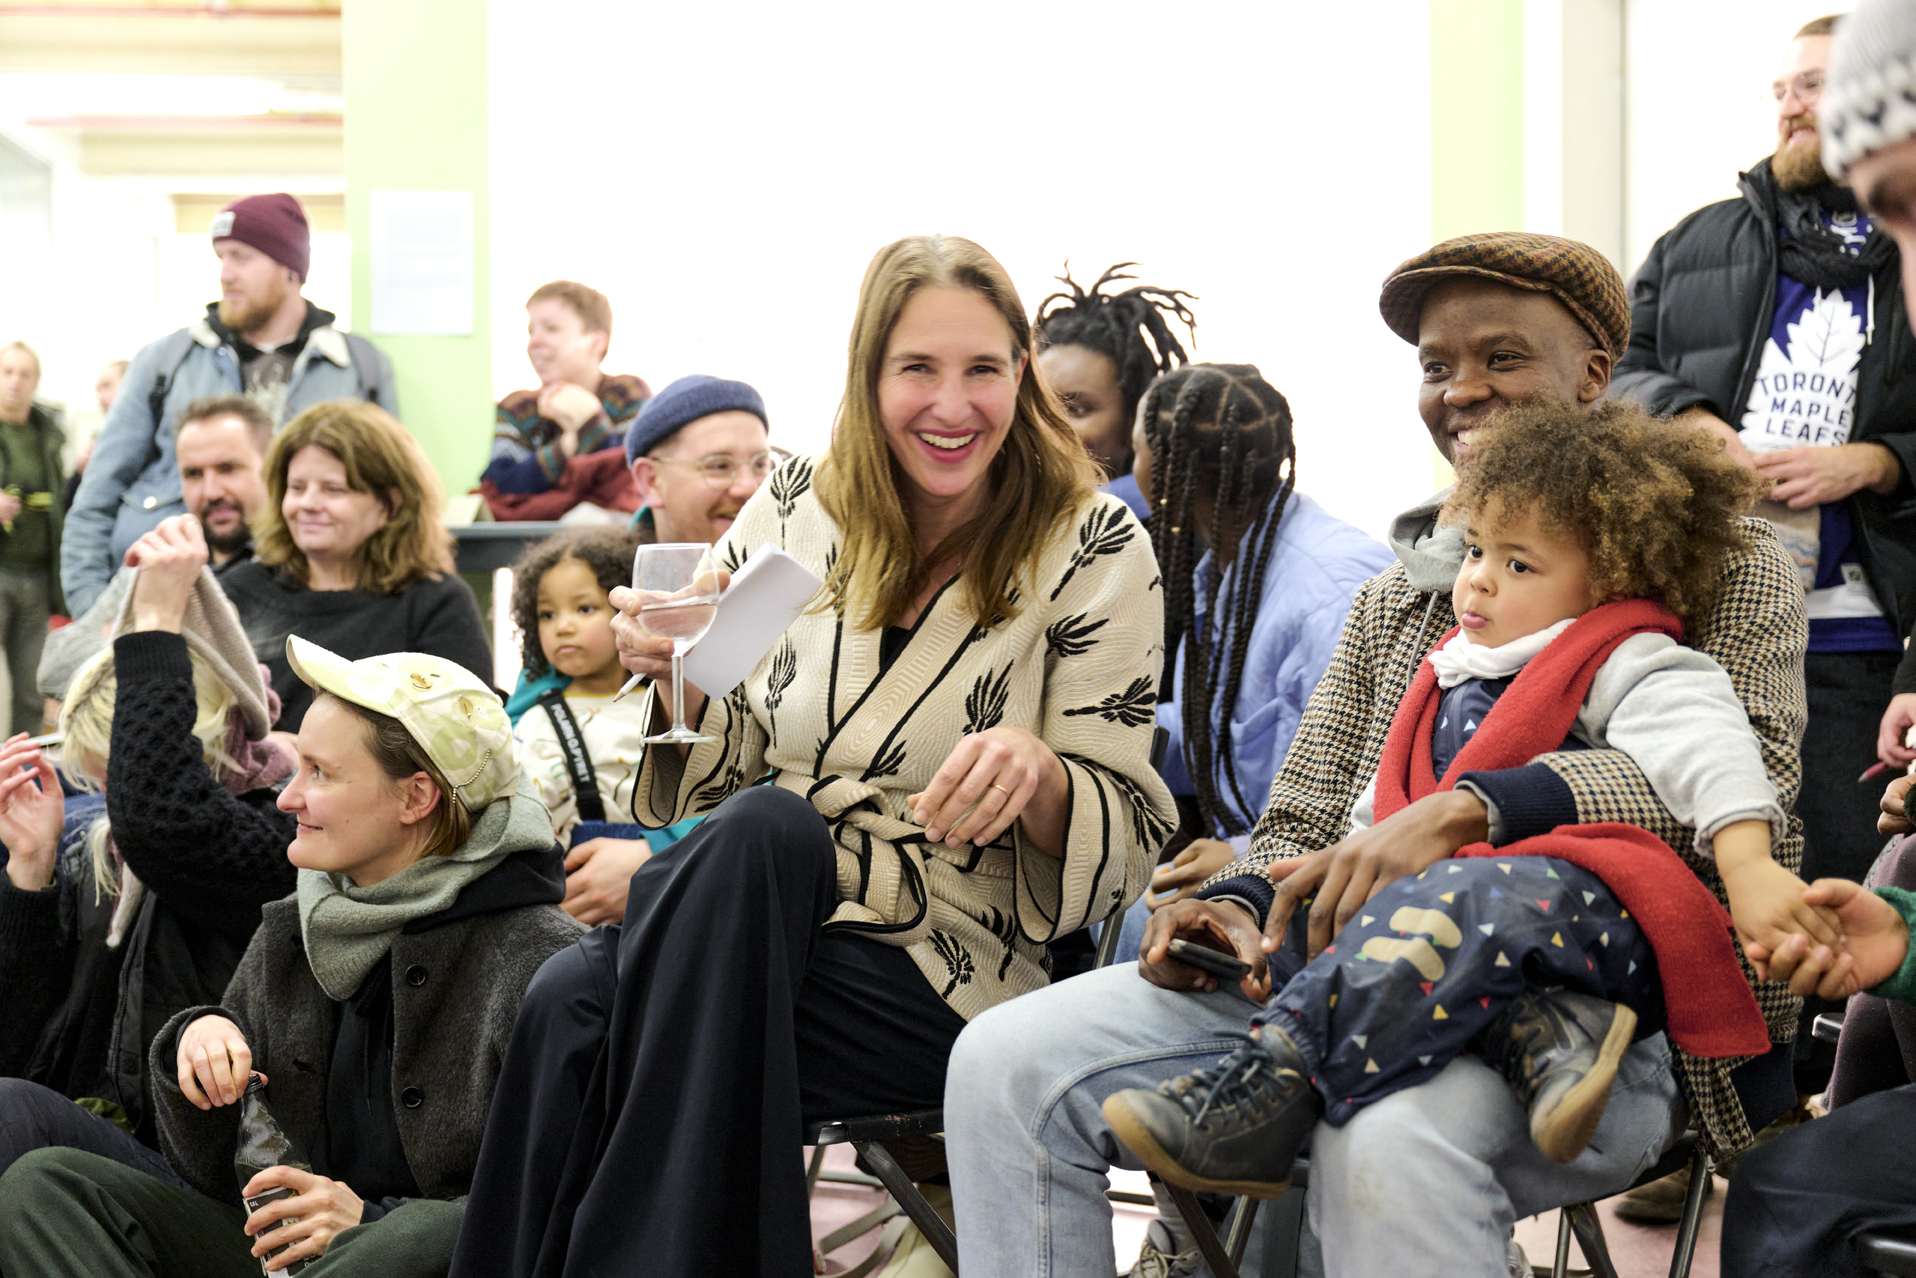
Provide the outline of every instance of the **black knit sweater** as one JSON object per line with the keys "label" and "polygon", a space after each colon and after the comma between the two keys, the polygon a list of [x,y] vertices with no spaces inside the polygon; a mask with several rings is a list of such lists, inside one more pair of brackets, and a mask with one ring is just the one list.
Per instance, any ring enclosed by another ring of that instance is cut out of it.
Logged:
{"label": "black knit sweater", "polygon": [[[0,1074],[30,1077],[72,1096],[110,1096],[108,1046],[116,1019],[138,1016],[122,1028],[122,1040],[142,1057],[145,1042],[173,1012],[219,998],[258,923],[262,905],[292,892],[295,874],[284,852],[294,833],[294,819],[277,810],[272,789],[232,796],[210,775],[191,730],[196,711],[187,643],[177,634],[149,632],[122,635],[114,641],[117,692],[107,779],[107,810],[118,849],[155,900],[140,981],[137,1006],[120,1008],[120,966],[127,947],[106,951],[102,915],[112,905],[96,906],[84,855],[66,847],[55,887],[34,893],[0,883]],[[40,1042],[57,1020],[57,1042]]]}

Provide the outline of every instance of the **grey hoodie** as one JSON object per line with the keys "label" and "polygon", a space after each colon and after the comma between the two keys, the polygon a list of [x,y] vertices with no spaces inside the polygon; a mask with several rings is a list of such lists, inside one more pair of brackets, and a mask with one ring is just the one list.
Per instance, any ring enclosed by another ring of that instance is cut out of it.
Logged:
{"label": "grey hoodie", "polygon": [[[1618,749],[1635,761],[1673,817],[1697,831],[1696,850],[1707,857],[1717,831],[1740,820],[1759,819],[1769,823],[1773,843],[1784,838],[1787,822],[1761,756],[1754,731],[1727,673],[1711,658],[1657,633],[1625,639],[1598,670],[1571,734],[1592,747]],[[1464,561],[1464,531],[1435,521],[1447,489],[1395,519],[1388,539],[1414,588],[1433,593],[1433,603],[1449,592]],[[1353,812],[1353,826],[1371,824],[1374,776]],[[1503,842],[1501,821],[1491,797],[1465,782],[1487,804],[1491,843]]]}

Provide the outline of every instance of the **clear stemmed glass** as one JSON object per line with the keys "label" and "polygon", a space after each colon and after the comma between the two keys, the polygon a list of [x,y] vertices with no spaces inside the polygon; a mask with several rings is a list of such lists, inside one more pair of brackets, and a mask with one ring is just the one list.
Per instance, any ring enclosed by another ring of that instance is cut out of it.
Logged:
{"label": "clear stemmed glass", "polygon": [[708,543],[670,543],[639,546],[634,557],[633,588],[642,598],[638,620],[651,633],[672,640],[673,725],[667,732],[644,738],[646,743],[707,743],[719,738],[696,732],[685,724],[682,663],[683,655],[708,629],[715,615],[720,592],[716,564]]}

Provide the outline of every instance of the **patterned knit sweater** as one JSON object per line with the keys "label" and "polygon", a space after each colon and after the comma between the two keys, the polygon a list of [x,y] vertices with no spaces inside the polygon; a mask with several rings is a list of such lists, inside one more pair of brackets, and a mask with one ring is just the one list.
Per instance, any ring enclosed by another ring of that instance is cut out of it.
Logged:
{"label": "patterned knit sweater", "polygon": [[[1045,943],[1120,911],[1141,893],[1157,851],[1176,824],[1174,801],[1149,762],[1162,649],[1162,589],[1148,538],[1120,499],[1097,494],[1036,555],[1015,619],[977,628],[955,581],[933,597],[894,663],[881,671],[881,637],[838,609],[806,613],[731,696],[708,701],[699,727],[721,739],[688,752],[649,751],[634,797],[640,823],[661,826],[703,812],[761,777],[806,797],[828,822],[837,845],[839,902],[826,927],[853,929],[905,948],[948,1005],[967,1018],[1047,983]],[[1070,782],[1063,857],[1051,857],[1024,844],[1017,822],[991,846],[954,848],[926,842],[905,798],[924,789],[962,736],[1002,725],[1027,728],[1059,754]],[[840,549],[841,533],[812,492],[813,461],[798,457],[779,468],[747,504],[719,549],[724,566],[735,569],[761,543],[776,544],[823,578]]]}
{"label": "patterned knit sweater", "polygon": [[[1354,800],[1377,769],[1391,720],[1421,660],[1454,624],[1448,586],[1437,592],[1413,586],[1401,561],[1363,586],[1355,597],[1337,653],[1314,691],[1245,859],[1214,876],[1202,894],[1233,897],[1266,909],[1275,889],[1264,868],[1276,859],[1305,855],[1336,843],[1348,831]],[[1792,814],[1773,855],[1792,874],[1801,870],[1802,824],[1792,812],[1801,781],[1799,746],[1807,713],[1801,673],[1808,626],[1794,565],[1767,522],[1744,521],[1753,550],[1728,564],[1718,604],[1686,640],[1723,666],[1747,712],[1780,805]],[[1713,863],[1697,854],[1694,833],[1672,818],[1636,762],[1617,749],[1605,748],[1546,753],[1523,768],[1486,774],[1508,842],[1570,823],[1618,822],[1640,826],[1666,841],[1726,907],[1728,898]],[[1698,1128],[1715,1156],[1724,1156],[1748,1146],[1754,1138],[1728,1074],[1747,1058],[1696,1059],[1677,1051],[1678,1072]],[[1793,1042],[1800,1004],[1782,984],[1759,981],[1738,952],[1776,1043]]]}

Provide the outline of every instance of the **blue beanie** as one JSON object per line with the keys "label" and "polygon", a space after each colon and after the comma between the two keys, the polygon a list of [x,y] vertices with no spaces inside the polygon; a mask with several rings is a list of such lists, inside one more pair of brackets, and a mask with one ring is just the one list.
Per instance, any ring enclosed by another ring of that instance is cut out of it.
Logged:
{"label": "blue beanie", "polygon": [[628,465],[651,451],[680,429],[702,418],[722,412],[739,411],[751,413],[769,425],[761,395],[747,383],[703,375],[688,375],[673,382],[646,402],[627,430],[624,449]]}

